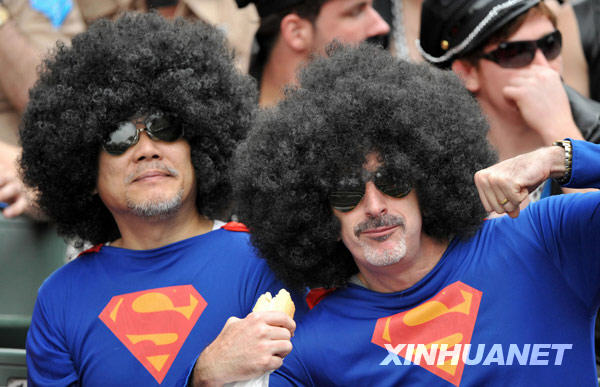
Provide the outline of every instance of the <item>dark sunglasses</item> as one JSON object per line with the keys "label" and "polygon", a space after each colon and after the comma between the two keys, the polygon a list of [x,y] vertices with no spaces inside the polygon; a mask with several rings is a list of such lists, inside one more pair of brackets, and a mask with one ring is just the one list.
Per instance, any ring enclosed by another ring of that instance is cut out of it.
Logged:
{"label": "dark sunglasses", "polygon": [[538,48],[541,50],[547,60],[553,60],[560,54],[562,46],[562,37],[560,31],[557,30],[544,36],[537,40],[519,41],[502,42],[496,49],[488,53],[482,54],[481,57],[487,59],[496,63],[503,68],[518,68],[528,66],[533,60]]}
{"label": "dark sunglasses", "polygon": [[[113,155],[120,155],[127,151],[128,148],[136,144],[139,140],[140,132],[145,131],[150,139],[155,140],[159,140],[169,142],[173,142],[179,139],[183,136],[183,128],[179,125],[173,124],[162,114],[153,114],[141,121],[125,121],[121,122],[117,125],[117,129],[110,133],[108,137],[103,144],[103,148],[109,153]],[[136,126],[139,123],[143,123],[144,127],[138,129]]]}
{"label": "dark sunglasses", "polygon": [[[333,208],[342,212],[348,212],[353,210],[361,201],[364,195],[364,191],[339,190],[331,192],[328,197],[330,204]],[[401,198],[406,196],[410,193],[411,189],[410,187],[402,187],[396,184],[382,183],[375,182],[377,189],[386,195],[397,198]]]}

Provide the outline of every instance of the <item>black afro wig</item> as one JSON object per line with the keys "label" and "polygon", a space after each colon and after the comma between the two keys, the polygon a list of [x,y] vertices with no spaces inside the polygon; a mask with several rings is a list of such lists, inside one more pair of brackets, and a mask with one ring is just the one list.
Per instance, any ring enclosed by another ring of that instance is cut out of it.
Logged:
{"label": "black afro wig", "polygon": [[24,115],[21,131],[23,150],[21,166],[25,182],[38,190],[40,206],[58,226],[59,232],[67,237],[99,244],[120,237],[115,221],[95,192],[98,167],[98,158],[103,139],[116,128],[116,124],[137,114],[156,109],[175,116],[184,129],[184,137],[190,144],[192,161],[198,182],[197,207],[199,212],[210,217],[225,216],[231,197],[229,167],[235,147],[246,135],[252,121],[256,102],[256,87],[251,79],[238,73],[233,64],[231,54],[226,48],[224,35],[208,24],[187,22],[181,19],[171,22],[152,14],[127,14],[116,21],[101,20],[73,39],[71,47],[59,44],[53,56],[44,62],[39,80],[30,92],[30,102]]}
{"label": "black afro wig", "polygon": [[300,74],[300,87],[287,90],[287,98],[277,106],[262,113],[246,141],[241,144],[236,154],[235,186],[240,218],[251,230],[253,243],[278,276],[291,288],[344,286],[357,269],[351,255],[340,240],[340,225],[328,201],[328,195],[345,176],[360,174],[367,153],[376,152],[382,160],[384,171],[397,182],[408,182],[416,191],[422,213],[424,233],[440,240],[470,235],[478,228],[486,215],[473,182],[474,172],[495,162],[495,156],[486,140],[488,126],[476,102],[453,73],[436,69],[426,64],[414,64],[397,60],[380,48],[365,44],[357,48],[331,46],[328,58],[317,59]]}

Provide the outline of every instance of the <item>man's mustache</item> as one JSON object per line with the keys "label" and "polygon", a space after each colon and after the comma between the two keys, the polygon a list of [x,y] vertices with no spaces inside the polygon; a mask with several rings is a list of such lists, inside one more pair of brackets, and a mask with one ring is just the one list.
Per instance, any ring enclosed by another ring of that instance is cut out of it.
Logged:
{"label": "man's mustache", "polygon": [[139,165],[134,172],[126,176],[125,183],[128,184],[132,182],[139,176],[148,170],[157,170],[168,174],[174,177],[178,177],[179,173],[176,169],[171,168],[158,161],[153,161],[152,163],[143,165]]}
{"label": "man's mustache", "polygon": [[354,227],[354,232],[356,237],[358,238],[362,232],[368,230],[382,227],[395,226],[405,227],[405,219],[401,216],[397,216],[389,214],[385,214],[374,218],[369,219],[361,223]]}

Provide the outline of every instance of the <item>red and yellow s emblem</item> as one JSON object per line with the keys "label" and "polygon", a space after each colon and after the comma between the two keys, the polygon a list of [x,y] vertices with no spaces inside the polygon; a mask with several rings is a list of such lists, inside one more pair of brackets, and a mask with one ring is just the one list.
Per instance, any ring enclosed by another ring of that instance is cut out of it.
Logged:
{"label": "red and yellow s emblem", "polygon": [[160,384],[163,380],[178,353],[193,327],[205,308],[207,303],[191,284],[146,290],[115,296],[110,301],[98,316],[113,333]]}
{"label": "red and yellow s emblem", "polygon": [[[461,349],[466,344],[470,343],[482,295],[482,292],[459,281],[448,286],[427,301],[410,310],[377,320],[371,342],[385,348],[385,344],[391,344],[394,348],[399,344],[423,344],[428,349],[434,344],[447,344],[449,352],[456,344],[461,344]],[[444,364],[427,364],[421,361],[418,365],[458,387],[464,367],[464,363],[460,355],[457,364],[453,365],[449,357]],[[404,347],[397,355],[407,358],[407,347]]]}

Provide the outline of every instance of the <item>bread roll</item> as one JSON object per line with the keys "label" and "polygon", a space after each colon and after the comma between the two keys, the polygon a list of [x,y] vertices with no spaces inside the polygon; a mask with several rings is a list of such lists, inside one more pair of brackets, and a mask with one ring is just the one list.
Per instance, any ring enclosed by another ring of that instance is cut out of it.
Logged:
{"label": "bread roll", "polygon": [[295,306],[292,300],[289,292],[282,288],[274,298],[269,291],[260,296],[255,305],[252,312],[263,311],[281,311],[285,313],[293,319],[295,311]]}

